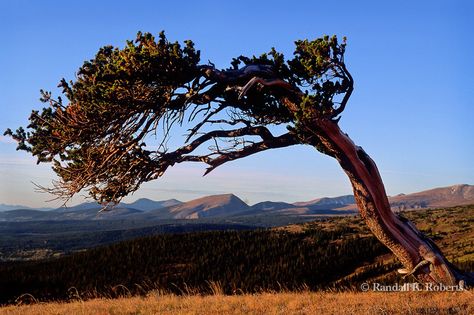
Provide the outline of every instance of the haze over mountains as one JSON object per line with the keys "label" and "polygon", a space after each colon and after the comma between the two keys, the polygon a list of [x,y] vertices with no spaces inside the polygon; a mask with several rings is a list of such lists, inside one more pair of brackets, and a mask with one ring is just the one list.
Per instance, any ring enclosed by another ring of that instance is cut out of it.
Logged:
{"label": "haze over mountains", "polygon": [[[85,203],[72,207],[44,211],[26,208],[10,210],[12,206],[2,205],[4,210],[0,213],[0,221],[48,221],[93,220],[143,220],[221,218],[227,218],[247,216],[297,216],[346,215],[353,214],[357,211],[353,195],[349,195],[331,198],[320,198],[305,202],[290,203],[266,201],[250,206],[233,194],[225,194],[204,197],[184,203],[175,199],[160,201],[155,201],[148,199],[140,199],[130,204],[121,203],[112,210],[99,212],[100,206],[95,203]],[[424,208],[447,207],[461,205],[474,204],[474,185],[455,185],[406,195],[402,194],[389,198],[393,210],[407,210]]]}

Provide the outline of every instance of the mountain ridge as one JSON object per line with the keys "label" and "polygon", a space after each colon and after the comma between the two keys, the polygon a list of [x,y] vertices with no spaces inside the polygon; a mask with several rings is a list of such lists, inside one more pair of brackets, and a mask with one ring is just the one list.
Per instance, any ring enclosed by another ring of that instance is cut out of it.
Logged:
{"label": "mountain ridge", "polygon": [[231,216],[247,209],[249,206],[239,198],[232,194],[221,194],[202,197],[186,202],[153,210],[146,213],[132,216],[130,219],[144,219],[148,220],[171,219],[194,219],[210,217],[214,217]]}
{"label": "mountain ridge", "polygon": [[[233,194],[224,194],[207,196],[184,202],[174,199],[158,201],[142,198],[130,203],[120,203],[113,209],[99,212],[102,206],[90,202],[67,208],[61,208],[47,211],[28,208],[9,210],[0,212],[0,221],[31,221],[40,220],[44,221],[79,220],[150,220],[173,219],[189,219],[234,217],[245,216],[249,217],[268,216],[318,216],[355,214],[357,209],[353,195],[347,195],[336,197],[323,197],[304,202],[289,203],[285,202],[264,201],[250,206]],[[399,194],[389,198],[393,210],[399,211],[439,207],[447,207],[461,205],[474,204],[474,185],[463,184],[436,188],[410,194]]]}

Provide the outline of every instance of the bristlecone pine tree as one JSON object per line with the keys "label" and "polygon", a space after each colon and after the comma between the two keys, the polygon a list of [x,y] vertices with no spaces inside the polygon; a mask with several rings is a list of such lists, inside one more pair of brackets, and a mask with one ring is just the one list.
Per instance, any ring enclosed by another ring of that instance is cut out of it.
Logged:
{"label": "bristlecone pine tree", "polygon": [[[241,56],[234,58],[229,69],[217,69],[212,63],[200,64],[200,52],[195,49],[192,41],[185,41],[183,45],[169,42],[162,31],[157,41],[150,33],[138,33],[136,41],[128,41],[124,49],[107,46],[100,49],[94,59],[85,62],[78,72],[76,82],[63,80],[59,84],[68,100],[66,105],[60,97],[53,98],[50,92],[41,91],[42,101],[49,104],[47,108],[32,112],[28,131],[20,127],[14,134],[10,129],[5,132],[18,142],[18,149],[28,151],[41,162],[50,162],[59,179],[47,191],[67,199],[83,190],[88,192],[92,198],[104,204],[116,203],[123,197],[137,190],[142,183],[159,178],[169,167],[182,162],[201,162],[208,165],[206,174],[222,164],[266,150],[301,144],[312,146],[322,153],[335,158],[349,177],[360,213],[374,235],[396,255],[404,267],[400,272],[414,275],[420,282],[450,285],[474,285],[474,276],[456,269],[443,255],[437,246],[409,222],[391,211],[382,180],[374,161],[339,128],[338,121],[353,91],[354,81],[344,62],[345,38],[341,43],[335,36],[296,41],[293,59],[286,59],[274,49],[258,57]],[[170,151],[167,142],[172,125],[190,124],[187,137],[182,147]],[[162,133],[163,141],[150,146],[150,135]],[[276,125],[286,126],[285,132],[275,135]]]}

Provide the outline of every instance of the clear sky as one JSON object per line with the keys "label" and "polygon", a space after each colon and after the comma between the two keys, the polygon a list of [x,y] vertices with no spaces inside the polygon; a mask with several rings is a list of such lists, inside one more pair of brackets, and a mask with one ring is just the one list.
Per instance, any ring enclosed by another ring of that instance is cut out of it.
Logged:
{"label": "clear sky", "polygon": [[[165,30],[170,41],[192,39],[201,51],[203,61],[211,60],[219,67],[226,67],[233,56],[265,53],[273,46],[291,57],[294,40],[335,34],[349,37],[345,61],[356,81],[355,90],[340,122],[341,128],[376,161],[390,195],[461,183],[474,184],[474,84],[473,1],[215,1],[0,1],[0,109],[0,128],[2,132],[8,127],[25,126],[31,109],[40,109],[39,92],[41,88],[53,91],[61,78],[74,79],[75,71],[103,45],[123,46],[126,39],[133,39],[139,30],[155,33]],[[334,196],[352,193],[348,180],[335,161],[309,147],[297,146],[263,153],[226,164],[203,178],[204,165],[181,165],[169,170],[163,178],[145,185],[125,202],[144,197],[157,200],[176,198],[184,201],[211,194],[232,192],[250,203],[266,200],[283,201],[301,201],[323,196]],[[59,203],[45,203],[51,196],[34,192],[33,182],[46,185],[55,177],[48,165],[36,165],[35,160],[24,152],[16,152],[14,143],[2,136],[0,140],[0,203],[17,204],[40,207],[53,207]]]}

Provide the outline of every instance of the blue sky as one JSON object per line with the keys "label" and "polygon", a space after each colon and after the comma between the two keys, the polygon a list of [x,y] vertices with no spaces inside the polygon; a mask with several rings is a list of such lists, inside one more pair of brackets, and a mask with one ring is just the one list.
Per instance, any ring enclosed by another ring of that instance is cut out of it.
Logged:
{"label": "blue sky", "polygon": [[[362,146],[377,163],[389,194],[415,191],[460,183],[474,184],[473,145],[474,126],[473,31],[474,6],[471,1],[261,1],[137,1],[1,1],[0,6],[0,37],[2,41],[0,52],[0,130],[25,126],[31,109],[40,108],[39,93],[40,88],[53,91],[61,78],[74,79],[75,71],[103,45],[123,46],[126,39],[133,39],[139,30],[155,33],[165,30],[170,40],[192,39],[201,51],[203,61],[212,60],[217,66],[226,67],[233,56],[265,53],[273,46],[291,57],[294,40],[305,38],[311,39],[327,34],[349,37],[345,62],[356,80],[355,90],[339,124],[356,143]],[[210,194],[232,192],[251,203],[267,200],[295,201],[352,193],[348,180],[335,161],[309,147],[297,146],[263,153],[224,165],[203,179],[204,165],[180,165],[170,170],[162,179],[147,184],[125,201],[145,197],[156,199],[176,198],[186,200]],[[55,177],[48,165],[37,166],[34,159],[23,152],[16,152],[14,142],[0,136],[0,203],[21,204],[32,206],[56,206],[58,202],[44,203],[52,196],[34,192],[33,182],[46,185]],[[72,204],[83,199],[75,198]]]}

